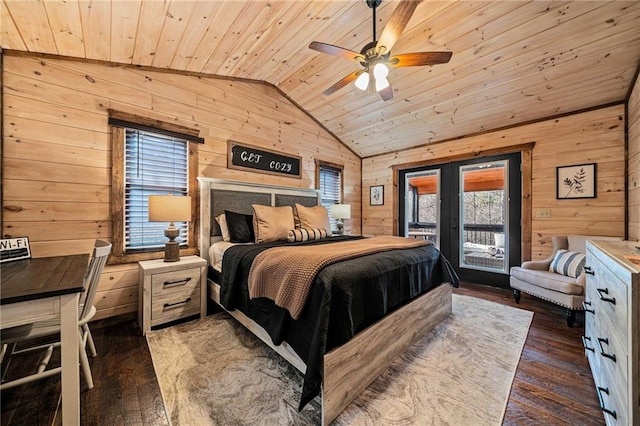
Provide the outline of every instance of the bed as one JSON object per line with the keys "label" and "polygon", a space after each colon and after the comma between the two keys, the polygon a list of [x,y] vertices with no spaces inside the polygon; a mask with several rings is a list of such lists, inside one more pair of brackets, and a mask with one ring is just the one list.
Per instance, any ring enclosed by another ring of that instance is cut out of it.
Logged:
{"label": "bed", "polygon": [[[322,423],[327,425],[398,356],[451,313],[451,285],[457,285],[457,278],[448,263],[428,241],[416,242],[414,248],[382,251],[344,259],[326,266],[317,273],[310,288],[308,299],[301,311],[290,311],[265,298],[248,298],[248,274],[255,260],[273,256],[280,250],[289,250],[292,244],[302,251],[322,251],[339,252],[338,247],[365,245],[373,239],[346,236],[288,243],[277,241],[255,244],[224,244],[219,221],[221,213],[232,211],[244,216],[253,213],[252,205],[271,206],[316,206],[321,202],[316,190],[241,183],[198,177],[200,188],[200,255],[209,262],[208,289],[209,297],[264,342],[305,375],[301,407],[321,389]],[[384,300],[368,296],[372,282],[379,293],[384,293]],[[395,281],[402,284],[399,297],[394,293]]]}

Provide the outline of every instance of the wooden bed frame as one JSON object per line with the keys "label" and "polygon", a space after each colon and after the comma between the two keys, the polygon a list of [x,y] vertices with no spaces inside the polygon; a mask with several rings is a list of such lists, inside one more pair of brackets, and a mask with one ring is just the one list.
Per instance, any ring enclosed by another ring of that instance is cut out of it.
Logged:
{"label": "wooden bed frame", "polygon": [[[386,316],[356,335],[353,339],[343,345],[332,350],[324,355],[324,370],[321,396],[322,400],[322,424],[327,425],[334,419],[401,354],[452,313],[452,288],[450,284],[445,283],[415,299],[410,303]],[[319,204],[319,192],[314,190],[241,183],[199,177],[201,222],[199,239],[200,243],[200,255],[210,263],[209,248],[211,243],[221,239],[213,229],[212,218],[220,212],[220,205],[212,212],[212,191],[237,191],[243,193],[270,194],[273,206],[277,195],[288,197],[315,198]],[[228,313],[301,372],[305,374],[306,364],[286,343],[276,346],[264,329],[240,311],[235,310]],[[208,279],[209,297],[220,306],[220,285]]]}

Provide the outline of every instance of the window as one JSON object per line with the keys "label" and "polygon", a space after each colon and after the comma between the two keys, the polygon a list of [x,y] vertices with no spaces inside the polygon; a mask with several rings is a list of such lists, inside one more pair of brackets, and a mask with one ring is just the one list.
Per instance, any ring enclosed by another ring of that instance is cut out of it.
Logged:
{"label": "window", "polygon": [[[109,120],[112,142],[111,207],[113,248],[109,263],[127,263],[162,257],[166,240],[164,229],[168,228],[168,223],[148,222],[148,196],[155,195],[191,196],[191,209],[194,220],[197,212],[197,143],[203,143],[204,139],[197,137],[198,131],[170,123],[161,122],[110,110]],[[176,222],[175,226],[179,228],[180,256],[197,254],[196,231],[196,221],[187,222]]]}
{"label": "window", "polygon": [[[153,195],[164,195],[185,196],[189,195],[188,168],[188,141],[145,131],[127,128],[125,132],[125,168],[124,248],[125,253],[133,253],[153,249],[163,248],[165,243],[164,230],[170,224],[159,222],[148,222],[148,196]],[[189,222],[176,222],[175,226],[179,229],[179,235],[177,239],[182,247],[187,245]]]}
{"label": "window", "polygon": [[[330,213],[332,204],[338,204],[342,203],[343,195],[343,184],[342,180],[343,170],[343,166],[317,161],[317,167],[316,165],[317,187],[321,193],[321,203]],[[337,220],[330,217],[330,222],[332,230],[337,230]]]}

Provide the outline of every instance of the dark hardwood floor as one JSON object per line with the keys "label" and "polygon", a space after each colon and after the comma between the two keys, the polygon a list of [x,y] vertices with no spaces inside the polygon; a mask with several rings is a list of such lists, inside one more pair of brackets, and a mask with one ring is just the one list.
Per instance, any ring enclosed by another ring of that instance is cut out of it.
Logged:
{"label": "dark hardwood floor", "polygon": [[[573,328],[567,328],[563,309],[555,305],[523,294],[520,305],[515,304],[510,290],[463,283],[455,292],[533,311],[534,317],[517,371],[504,419],[504,425],[604,425],[604,419],[599,407],[594,385],[581,343],[585,318],[579,313]],[[145,338],[141,336],[135,320],[131,317],[97,321],[91,325],[99,356],[90,360],[95,387],[89,391],[82,382],[81,401],[82,425],[168,425],[163,405]],[[44,425],[59,424],[58,405],[60,393],[59,378],[53,377],[4,391],[1,396],[1,425]],[[30,368],[37,363],[37,356],[24,356],[12,364],[9,374],[19,374],[19,370]],[[59,355],[52,360],[52,365],[59,365]]]}

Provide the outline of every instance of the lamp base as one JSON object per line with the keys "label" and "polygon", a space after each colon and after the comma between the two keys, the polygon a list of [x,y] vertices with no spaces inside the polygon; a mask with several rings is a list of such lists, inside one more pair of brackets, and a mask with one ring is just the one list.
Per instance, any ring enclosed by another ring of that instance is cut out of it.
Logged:
{"label": "lamp base", "polygon": [[339,235],[343,235],[344,233],[344,223],[343,225],[342,220],[338,220],[337,225],[337,230]]}
{"label": "lamp base", "polygon": [[169,240],[165,245],[165,255],[164,262],[176,262],[180,260],[179,253],[179,243],[173,240],[179,235],[179,231],[174,225],[171,221],[170,227],[164,230],[164,234]]}
{"label": "lamp base", "polygon": [[179,246],[178,242],[173,241],[171,242],[167,242],[165,245],[165,253],[164,262],[176,262],[180,260],[179,253]]}

